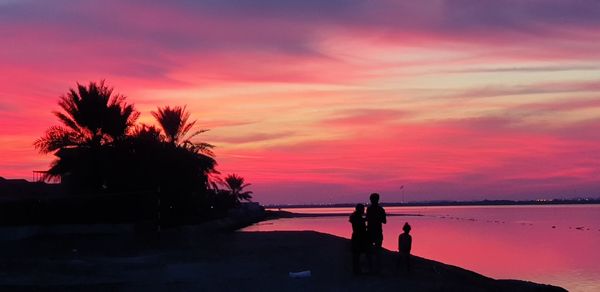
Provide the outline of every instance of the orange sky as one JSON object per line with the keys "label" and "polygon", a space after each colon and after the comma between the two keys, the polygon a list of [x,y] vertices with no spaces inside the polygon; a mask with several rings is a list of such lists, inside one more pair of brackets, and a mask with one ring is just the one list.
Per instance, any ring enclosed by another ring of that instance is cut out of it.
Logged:
{"label": "orange sky", "polygon": [[200,138],[217,146],[216,151],[220,172],[237,172],[251,181],[258,201],[269,203],[314,203],[364,200],[372,190],[382,193],[384,201],[400,201],[400,186],[404,185],[409,200],[455,199],[518,199],[597,196],[600,185],[600,22],[600,4],[596,1],[479,1],[471,0],[449,1],[290,1],[258,0],[149,2],[145,1],[0,1],[0,177],[31,179],[31,170],[45,170],[53,157],[38,154],[31,144],[48,126],[58,123],[50,111],[58,109],[57,98],[77,83],[104,79],[137,106],[143,122],[152,122],[150,111],[161,105],[186,105],[202,127],[212,129]]}

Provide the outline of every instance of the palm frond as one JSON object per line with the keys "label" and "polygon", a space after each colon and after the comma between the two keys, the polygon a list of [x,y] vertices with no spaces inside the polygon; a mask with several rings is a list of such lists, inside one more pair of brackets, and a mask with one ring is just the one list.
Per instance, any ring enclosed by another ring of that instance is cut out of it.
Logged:
{"label": "palm frond", "polygon": [[64,125],[68,127],[72,130],[78,132],[82,131],[81,130],[81,129],[77,124],[72,118],[72,117],[67,116],[67,114],[60,112],[54,111],[53,113]]}
{"label": "palm frond", "polygon": [[64,128],[60,126],[51,126],[41,138],[37,139],[34,143],[34,147],[42,153],[49,153],[57,150],[62,148],[79,145],[82,143],[82,138],[80,134],[68,129]]}

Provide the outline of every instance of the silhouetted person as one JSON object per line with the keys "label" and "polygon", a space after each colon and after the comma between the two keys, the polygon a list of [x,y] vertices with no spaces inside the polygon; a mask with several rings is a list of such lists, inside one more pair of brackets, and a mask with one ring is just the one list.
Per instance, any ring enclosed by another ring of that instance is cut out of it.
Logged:
{"label": "silhouetted person", "polygon": [[[387,223],[385,210],[379,205],[379,193],[372,193],[370,196],[371,205],[367,209],[367,228],[370,244],[371,251],[373,255],[375,260],[375,264],[374,269],[370,269],[375,272],[378,272],[380,268],[380,252],[382,244],[383,239],[383,235],[382,224]],[[370,262],[371,268],[373,268],[373,264]]]}
{"label": "silhouetted person", "polygon": [[406,222],[403,227],[404,233],[400,234],[398,238],[398,249],[399,253],[398,260],[398,268],[403,264],[405,268],[408,273],[410,270],[410,253],[412,245],[412,238],[410,234],[411,226]]}
{"label": "silhouetted person", "polygon": [[352,237],[351,237],[353,269],[354,274],[361,274],[360,259],[360,255],[367,252],[368,243],[368,238],[366,228],[366,221],[364,217],[364,204],[357,204],[354,212],[350,215],[349,220],[352,225]]}

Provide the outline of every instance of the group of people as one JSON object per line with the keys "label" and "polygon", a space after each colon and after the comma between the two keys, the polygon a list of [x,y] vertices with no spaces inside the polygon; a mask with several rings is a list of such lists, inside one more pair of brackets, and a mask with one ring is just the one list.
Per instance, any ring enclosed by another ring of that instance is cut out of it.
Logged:
{"label": "group of people", "polygon": [[[370,204],[367,208],[365,217],[365,206],[362,204],[357,204],[355,210],[350,216],[349,220],[352,225],[352,238],[351,236],[353,271],[356,274],[362,274],[362,269],[360,259],[361,255],[366,255],[369,267],[369,272],[376,274],[380,272],[381,266],[381,260],[380,256],[383,239],[383,224],[387,223],[386,214],[384,208],[379,205],[379,201],[380,197],[378,193],[372,193],[370,196]],[[398,267],[403,264],[407,271],[410,269],[410,252],[412,244],[412,237],[409,235],[411,227],[406,222],[403,228],[404,232],[398,237]]]}

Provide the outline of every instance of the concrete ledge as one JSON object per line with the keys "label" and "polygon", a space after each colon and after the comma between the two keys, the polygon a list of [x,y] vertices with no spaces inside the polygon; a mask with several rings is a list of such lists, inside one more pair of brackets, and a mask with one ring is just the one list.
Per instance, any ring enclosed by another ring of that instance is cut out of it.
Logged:
{"label": "concrete ledge", "polygon": [[134,233],[134,224],[65,224],[63,225],[39,225],[17,226],[4,226],[0,227],[0,241],[25,239],[38,236],[60,235],[77,234],[119,234]]}
{"label": "concrete ledge", "polygon": [[[42,225],[8,226],[0,226],[0,241],[14,240],[18,240],[41,236],[49,236],[75,234],[82,235],[130,235],[139,232],[153,232],[155,225],[139,223],[141,224],[126,223],[128,224],[76,224]],[[229,211],[227,217],[213,220],[198,224],[175,227],[163,230],[167,233],[171,231],[188,234],[225,231],[232,231],[252,224],[265,219],[265,209],[257,203],[244,203],[239,206]]]}

